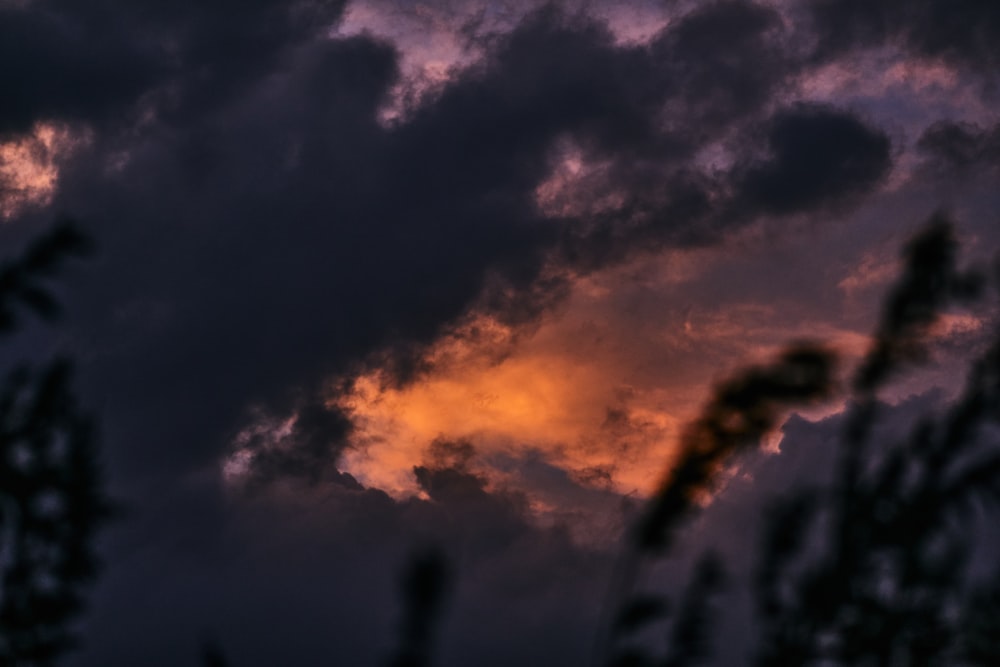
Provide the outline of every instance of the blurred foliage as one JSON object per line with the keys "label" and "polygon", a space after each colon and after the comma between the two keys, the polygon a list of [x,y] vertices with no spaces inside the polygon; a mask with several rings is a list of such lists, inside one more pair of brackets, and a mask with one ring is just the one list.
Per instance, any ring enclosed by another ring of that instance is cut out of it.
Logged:
{"label": "blurred foliage", "polygon": [[[0,389],[0,665],[27,667],[50,665],[75,643],[70,624],[83,608],[85,587],[98,571],[93,542],[97,529],[109,515],[110,505],[105,497],[97,463],[93,422],[78,406],[71,388],[71,364],[64,360],[56,360],[37,370],[21,364],[10,369]],[[71,222],[62,222],[30,246],[19,259],[0,267],[0,335],[13,333],[23,312],[31,312],[49,321],[59,313],[58,303],[44,280],[54,277],[66,258],[89,251],[90,244]]]}
{"label": "blurred foliage", "polygon": [[413,556],[405,572],[402,582],[402,589],[405,612],[400,644],[395,655],[389,662],[390,667],[427,667],[431,664],[430,653],[433,630],[442,607],[449,583],[450,574],[444,555],[437,549],[432,548]]}
{"label": "blurred foliage", "polygon": [[[889,296],[870,350],[850,382],[844,430],[838,444],[839,457],[833,487],[801,487],[773,502],[766,517],[753,586],[759,632],[755,654],[746,663],[766,667],[810,665],[946,666],[1000,665],[1000,571],[989,581],[972,581],[968,565],[977,534],[977,510],[1000,502],[1000,453],[994,428],[1000,420],[1000,336],[970,367],[965,392],[938,417],[926,415],[898,442],[875,441],[873,434],[883,407],[877,393],[890,381],[927,358],[932,327],[947,308],[980,299],[985,285],[983,274],[956,269],[958,246],[949,221],[937,214],[905,249],[905,273]],[[682,523],[698,507],[697,498],[714,490],[718,471],[739,451],[757,446],[786,410],[833,394],[835,358],[821,348],[799,346],[768,368],[749,370],[722,386],[683,440],[681,454],[635,529],[615,594],[618,611],[607,642],[599,648],[599,662],[616,667],[647,665],[670,666],[705,664],[713,641],[719,641],[710,604],[722,579],[721,565],[711,556],[695,568],[692,581],[674,615],[666,594],[638,589],[639,571],[666,557]],[[642,640],[658,624],[671,629],[664,648],[658,651]]]}

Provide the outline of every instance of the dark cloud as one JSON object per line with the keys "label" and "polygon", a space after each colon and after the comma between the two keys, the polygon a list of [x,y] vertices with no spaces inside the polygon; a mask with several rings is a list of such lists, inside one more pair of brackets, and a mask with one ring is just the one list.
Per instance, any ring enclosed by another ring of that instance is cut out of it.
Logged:
{"label": "dark cloud", "polygon": [[711,132],[720,126],[753,114],[765,105],[785,82],[785,77],[797,69],[794,56],[789,50],[781,17],[774,9],[750,2],[728,1],[706,3],[685,16],[677,24],[662,32],[651,46],[652,55],[671,93],[667,126],[678,124],[687,131]]}
{"label": "dark cloud", "polygon": [[417,467],[413,470],[421,487],[430,497],[430,505],[417,500],[421,510],[441,513],[432,525],[438,540],[457,565],[456,598],[450,607],[451,619],[444,622],[439,664],[472,664],[502,665],[526,661],[531,664],[549,664],[562,661],[583,662],[588,658],[591,647],[588,641],[581,641],[580,629],[592,626],[601,603],[612,562],[612,554],[602,548],[577,546],[565,525],[543,528],[533,527],[526,496],[503,488],[487,490],[483,478],[461,469]]}
{"label": "dark cloud", "polygon": [[995,167],[1000,165],[1000,125],[984,128],[976,124],[947,121],[940,121],[925,129],[916,146],[925,155],[931,167],[939,171],[954,171],[960,174],[965,174],[974,167]]}
{"label": "dark cloud", "polygon": [[[65,166],[56,206],[85,214],[102,243],[103,260],[77,288],[75,333],[89,362],[90,392],[119,416],[116,466],[164,472],[213,460],[249,405],[266,403],[275,414],[290,414],[302,401],[316,403],[324,380],[373,362],[385,365],[398,383],[419,377],[421,349],[470,308],[481,308],[513,324],[531,321],[566,294],[566,271],[587,272],[669,244],[707,243],[759,217],[839,209],[876,187],[890,166],[888,138],[846,111],[804,104],[766,118],[773,101],[801,68],[780,15],[752,2],[719,2],[702,6],[669,25],[646,45],[618,44],[605,25],[549,8],[529,16],[513,33],[494,38],[481,62],[451,79],[438,96],[391,129],[378,125],[376,112],[399,77],[396,52],[371,38],[327,39],[321,34],[340,13],[337,4],[260,2],[232,14],[230,4],[143,3],[112,12],[113,4],[32,3],[6,11],[19,20],[74,26],[81,39],[50,48],[51,30],[24,30],[25,52],[59,57],[52,71],[89,66],[73,49],[129,64],[125,69],[98,67],[107,84],[92,76],[94,91],[61,86],[58,99],[11,85],[22,118],[92,120],[100,129],[90,147]],[[622,203],[609,211],[550,217],[538,208],[534,188],[547,177],[565,139],[580,147],[586,160],[606,165],[595,190],[620,193]],[[697,164],[699,151],[721,142],[734,147],[737,168],[721,176]],[[136,112],[141,98],[145,126],[123,121]]]}
{"label": "dark cloud", "polygon": [[429,461],[427,466],[433,468],[452,468],[460,470],[467,470],[469,463],[475,455],[475,447],[467,440],[454,441],[438,438],[432,442],[428,448],[427,457]]}
{"label": "dark cloud", "polygon": [[335,466],[347,444],[347,439],[352,429],[352,421],[342,410],[319,403],[311,403],[295,407],[294,421],[288,434],[277,435],[269,432],[248,433],[247,442],[240,442],[240,453],[248,457],[246,474],[249,490],[253,491],[263,484],[282,478],[293,478],[315,484],[322,482],[343,485],[358,489],[362,488],[352,475],[335,470]]}
{"label": "dark cloud", "polygon": [[990,76],[1000,65],[1000,8],[991,0],[891,0],[887,2],[869,3],[862,0],[815,0],[807,5],[812,27],[817,37],[817,57],[831,59],[848,51],[886,46],[900,46],[915,56],[945,60]]}
{"label": "dark cloud", "polygon": [[95,120],[132,102],[156,80],[165,75],[165,66],[158,54],[115,26],[101,20],[101,13],[67,7],[58,8],[57,3],[27,3],[21,7],[8,4],[0,9],[0,56],[6,62],[18,65],[5,67],[0,75],[0,86],[5,92],[5,103],[0,114],[0,135],[27,130],[36,120]]}
{"label": "dark cloud", "polygon": [[[459,75],[431,102],[394,129],[378,125],[375,113],[398,75],[395,52],[365,37],[342,40],[315,39],[296,22],[275,20],[273,5],[254,5],[243,26],[220,29],[218,46],[205,46],[207,68],[182,68],[170,90],[211,90],[150,98],[158,123],[138,134],[103,133],[65,169],[57,206],[86,214],[103,244],[103,261],[78,289],[79,336],[99,343],[86,353],[94,362],[92,391],[135,425],[122,425],[136,442],[115,462],[162,471],[215,457],[221,439],[248,405],[265,402],[275,414],[288,413],[328,377],[349,372],[367,359],[386,364],[400,382],[420,375],[420,349],[472,306],[511,322],[530,321],[566,293],[560,268],[590,270],[667,243],[704,242],[752,215],[721,223],[711,201],[718,184],[690,165],[696,150],[718,137],[703,119],[705,105],[746,132],[789,68],[771,38],[779,28],[773,12],[748,3],[724,3],[700,9],[646,46],[618,46],[604,26],[549,9],[531,16],[512,34],[498,38],[482,63]],[[771,147],[793,169],[811,168],[794,208],[823,205],[866,184],[863,162],[882,146],[848,118],[817,112],[783,115],[775,125]],[[553,146],[568,136],[592,159],[611,163],[609,186],[626,193],[623,208],[597,217],[546,218],[535,202],[535,188],[551,170]],[[236,64],[228,55],[267,24],[262,54]],[[726,45],[714,59],[703,60],[701,34],[723,30]],[[814,139],[807,157],[788,144],[829,130],[840,143]],[[163,26],[188,26],[184,15],[164,9]],[[767,192],[759,197],[762,212],[786,212]],[[781,171],[752,172],[765,190]],[[216,13],[194,23],[208,31]],[[166,425],[151,433],[146,423]]]}
{"label": "dark cloud", "polygon": [[[331,486],[297,497],[266,494],[229,510],[223,525],[204,515],[206,498],[172,510],[198,512],[153,553],[145,540],[131,541],[95,597],[84,650],[71,658],[70,665],[184,664],[197,658],[199,638],[210,635],[232,663],[250,667],[283,663],[306,667],[340,661],[356,664],[381,664],[390,657],[404,603],[396,584],[416,545],[435,544],[446,559],[450,580],[434,634],[434,665],[535,663],[586,655],[590,644],[580,641],[579,629],[592,622],[611,563],[609,554],[575,545],[565,530],[538,528],[527,513],[523,495],[486,489],[481,478],[459,468],[424,466],[414,471],[431,498],[395,502],[379,491]],[[132,517],[132,534],[156,527],[147,517]],[[212,537],[189,529],[196,522],[211,528]]]}
{"label": "dark cloud", "polygon": [[891,165],[890,142],[887,136],[878,129],[870,127],[848,112],[821,106],[803,104],[779,111],[767,123],[763,131],[767,142],[765,159],[741,166],[735,179],[737,184],[736,208],[773,214],[786,214],[830,207],[871,191],[887,174]]}
{"label": "dark cloud", "polygon": [[419,466],[413,469],[418,486],[435,502],[446,509],[450,520],[463,527],[461,544],[458,553],[464,553],[470,550],[478,552],[495,552],[514,541],[523,530],[527,507],[527,500],[523,495],[504,492],[491,493],[486,490],[486,479],[473,473],[453,468],[430,468]]}
{"label": "dark cloud", "polygon": [[0,11],[0,58],[18,66],[5,68],[0,79],[6,102],[0,114],[0,135],[24,130],[38,120],[84,121],[102,124],[134,121],[140,103],[159,103],[155,110],[175,116],[203,111],[206,106],[226,99],[241,85],[253,80],[287,52],[337,22],[344,2],[319,0],[288,3],[260,0],[247,3],[148,2],[122,3],[105,0],[83,4],[58,0],[40,0],[35,2],[6,4]]}
{"label": "dark cloud", "polygon": [[[119,175],[95,174],[87,163],[68,173],[64,196],[96,221],[94,234],[104,240],[102,258],[84,289],[80,304],[82,335],[99,343],[93,353],[103,376],[94,391],[136,417],[136,424],[162,421],[174,410],[183,411],[186,419],[170,423],[186,433],[161,433],[175,445],[157,444],[146,433],[142,459],[157,451],[177,462],[213,454],[205,445],[235,426],[235,418],[250,404],[264,402],[274,414],[288,414],[329,375],[344,370],[349,362],[399,336],[400,324],[426,337],[439,316],[430,303],[420,303],[419,295],[430,288],[416,279],[403,292],[396,292],[397,277],[419,271],[425,258],[375,223],[385,219],[378,209],[371,162],[381,134],[374,117],[375,105],[395,71],[391,51],[366,40],[321,43],[303,53],[293,74],[257,87],[254,98],[225,116],[210,114],[189,128],[169,133],[169,141],[136,144],[129,169]],[[96,188],[110,195],[106,200],[91,196]],[[128,386],[143,386],[143,392],[120,392]],[[80,159],[87,162],[103,156],[91,154]],[[336,183],[336,197],[327,192]]]}

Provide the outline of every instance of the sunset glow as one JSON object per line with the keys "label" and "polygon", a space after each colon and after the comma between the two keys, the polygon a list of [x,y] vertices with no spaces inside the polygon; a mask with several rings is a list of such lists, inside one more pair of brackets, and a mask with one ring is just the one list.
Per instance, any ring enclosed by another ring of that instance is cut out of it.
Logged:
{"label": "sunset glow", "polygon": [[59,172],[58,162],[80,145],[81,139],[66,127],[47,123],[38,123],[28,135],[0,144],[0,192],[4,193],[0,200],[0,219],[10,219],[26,208],[41,208],[51,202],[57,183]]}
{"label": "sunset glow", "polygon": [[[998,504],[1000,447],[978,456],[1000,424],[1000,304],[1000,4],[995,0],[449,0],[0,0],[0,382],[0,664],[35,664],[45,641],[67,667],[168,667],[198,663],[244,667],[422,665],[426,667],[669,664],[781,666],[759,642],[818,635],[806,661],[858,665],[853,647],[900,623],[867,620],[901,589],[880,568],[889,560],[938,561],[937,542],[921,550],[913,525],[949,526],[953,479],[983,485],[971,508]],[[8,592],[10,576],[20,576],[46,611],[51,573],[79,573],[81,582],[62,603],[68,638],[13,622],[32,595]],[[117,510],[99,540],[56,563],[24,531],[85,541],[107,513],[95,500],[89,527],[49,484],[94,499],[104,491]],[[1000,537],[992,513],[970,531],[987,546],[945,552],[963,584],[979,581],[960,563],[1000,563]],[[680,657],[687,620],[717,614],[716,655]],[[901,601],[949,627],[973,627],[958,596],[932,606],[922,591]],[[795,591],[816,569],[845,563],[865,569],[866,583]],[[861,597],[799,629],[828,591]],[[765,545],[817,560],[763,567]],[[794,607],[777,630],[752,614],[786,603]],[[863,540],[878,541],[879,558],[858,556]],[[923,495],[909,491],[936,474],[943,482]],[[82,453],[72,459],[61,436],[71,430]],[[48,460],[63,456],[67,473],[48,471]],[[914,663],[887,649],[880,661]]]}
{"label": "sunset glow", "polygon": [[621,385],[615,386],[608,368],[596,359],[587,364],[572,356],[532,349],[530,343],[501,361],[451,365],[432,372],[428,378],[402,389],[382,388],[377,375],[357,378],[353,391],[342,400],[358,423],[357,447],[346,454],[343,467],[365,483],[397,493],[415,492],[411,469],[435,439],[472,442],[486,460],[493,452],[515,454],[530,450],[542,450],[556,464],[582,476],[588,470],[604,470],[611,474],[615,488],[627,492],[636,489],[648,490],[660,472],[648,462],[667,455],[676,432],[677,418],[664,411],[665,397]]}

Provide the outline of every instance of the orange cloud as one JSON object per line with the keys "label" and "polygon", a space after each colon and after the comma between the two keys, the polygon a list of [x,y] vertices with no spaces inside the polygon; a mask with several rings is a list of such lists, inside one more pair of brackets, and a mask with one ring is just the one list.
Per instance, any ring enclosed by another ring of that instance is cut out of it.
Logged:
{"label": "orange cloud", "polygon": [[[425,450],[435,439],[468,440],[487,459],[491,453],[515,454],[530,450],[543,450],[554,463],[585,477],[590,469],[613,469],[618,487],[647,487],[658,470],[648,465],[645,455],[639,459],[622,452],[623,438],[634,439],[633,447],[668,449],[678,422],[664,407],[655,392],[636,390],[617,381],[607,358],[582,359],[570,338],[560,350],[549,346],[548,340],[563,323],[553,322],[498,361],[482,350],[455,350],[470,345],[460,331],[440,342],[429,356],[444,357],[424,379],[402,388],[386,386],[377,370],[356,379],[352,391],[338,402],[351,412],[358,430],[354,449],[343,460],[342,467],[364,482],[401,495],[416,491],[410,469],[423,458]],[[496,342],[476,343],[488,347]]]}
{"label": "orange cloud", "polygon": [[490,469],[489,460],[496,456],[517,457],[538,451],[582,484],[644,494],[653,490],[673,454],[682,425],[696,416],[714,383],[745,363],[767,361],[793,339],[824,340],[850,358],[859,356],[867,348],[869,337],[824,322],[808,321],[760,304],[676,306],[677,295],[697,282],[702,272],[725,268],[725,252],[703,249],[673,252],[576,280],[568,301],[529,331],[517,331],[479,315],[433,345],[425,360],[431,371],[406,387],[392,386],[377,368],[354,379],[352,391],[334,400],[352,415],[357,430],[340,466],[364,483],[400,496],[418,492],[410,470],[423,461],[430,444],[439,439],[471,442],[479,453],[472,464],[491,479],[516,486],[516,478]]}
{"label": "orange cloud", "polygon": [[66,126],[40,122],[34,126],[30,133],[5,143],[0,143],[0,219],[10,219],[26,207],[49,205],[57,184],[59,172],[59,162],[79,146],[85,137],[73,132]]}

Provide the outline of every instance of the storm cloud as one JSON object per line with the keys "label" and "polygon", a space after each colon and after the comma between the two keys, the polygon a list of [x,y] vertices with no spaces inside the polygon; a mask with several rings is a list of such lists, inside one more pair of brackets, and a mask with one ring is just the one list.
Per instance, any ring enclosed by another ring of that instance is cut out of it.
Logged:
{"label": "storm cloud", "polygon": [[[397,592],[391,578],[414,544],[434,542],[456,557],[458,614],[444,630],[464,639],[442,647],[444,664],[470,664],[483,646],[494,645],[495,664],[545,664],[586,654],[578,636],[599,601],[617,530],[574,531],[568,523],[620,516],[619,469],[587,458],[602,445],[636,458],[653,448],[667,460],[663,438],[676,427],[633,404],[640,390],[615,385],[595,413],[592,440],[560,443],[550,452],[506,434],[484,449],[482,428],[405,443],[420,455],[394,465],[406,471],[412,496],[391,495],[350,470],[344,458],[375,456],[374,429],[358,405],[358,378],[376,377],[382,390],[404,392],[442,370],[448,345],[489,348],[494,369],[537,331],[622,275],[621,330],[663,324],[651,339],[677,345],[672,373],[717,358],[691,343],[697,335],[735,338],[727,318],[702,318],[692,301],[712,302],[734,318],[746,312],[802,335],[803,313],[830,309],[844,266],[812,271],[825,249],[807,242],[794,261],[770,262],[738,286],[736,248],[754,235],[862,228],[863,234],[896,240],[900,230],[858,223],[907,194],[900,166],[908,138],[850,100],[811,99],[805,82],[832,64],[881,48],[941,62],[979,78],[997,61],[997,15],[990,3],[863,3],[817,0],[795,10],[744,0],[665,8],[663,28],[637,39],[568,2],[530,10],[495,32],[457,19],[444,27],[475,56],[444,68],[430,91],[385,115],[408,82],[402,44],[371,31],[339,32],[366,4],[317,0],[196,3],[37,0],[0,5],[0,109],[0,140],[36,147],[0,156],[1,238],[13,250],[41,232],[57,211],[73,213],[95,241],[98,254],[60,289],[67,315],[60,329],[29,329],[16,345],[38,356],[56,350],[77,358],[81,394],[102,418],[105,459],[113,490],[135,508],[105,545],[110,570],[87,629],[94,649],[77,655],[75,665],[178,664],[201,632],[216,633],[237,664],[317,664],[335,656],[358,665],[386,659]],[[944,117],[916,141],[932,163],[970,169],[998,162],[995,118],[975,124]],[[651,313],[656,281],[635,268],[652,262],[665,273],[704,270],[709,277],[687,296],[677,287],[668,315]],[[823,279],[825,293],[799,310],[740,305],[720,295],[731,286],[788,303]],[[581,314],[599,347],[607,312]],[[837,262],[853,261],[860,252],[843,230]],[[20,197],[18,178],[47,193],[38,203]],[[683,258],[714,251],[713,266],[690,268]],[[53,165],[44,179],[28,168],[42,152]],[[482,321],[510,334],[493,350]],[[469,400],[488,407],[497,397],[478,393]],[[276,625],[285,603],[297,611]],[[743,351],[761,353],[740,334]]]}
{"label": "storm cloud", "polygon": [[[280,414],[301,400],[316,401],[323,382],[379,355],[403,382],[419,372],[418,352],[471,307],[501,318],[531,319],[559,300],[567,272],[591,271],[659,246],[714,242],[727,228],[747,224],[757,216],[826,208],[873,187],[889,167],[888,140],[846,111],[792,108],[766,120],[765,104],[794,66],[772,45],[779,23],[772,12],[747,3],[709,4],[644,46],[619,46],[603,25],[550,8],[531,15],[511,34],[499,36],[482,61],[455,77],[441,94],[397,127],[379,125],[376,113],[399,74],[392,47],[364,37],[329,40],[296,9],[260,4],[220,34],[210,28],[224,11],[167,9],[167,17],[126,12],[119,17],[122,39],[151,24],[179,43],[176,73],[169,78],[146,77],[143,101],[127,100],[151,118],[101,131],[63,169],[55,206],[82,215],[102,242],[102,264],[78,287],[79,337],[97,342],[100,381],[91,391],[140,424],[161,423],[155,431],[134,432],[136,463],[166,470],[211,458],[242,412],[257,402]],[[588,160],[609,162],[604,187],[623,193],[624,202],[610,211],[551,219],[538,209],[535,189],[551,169],[554,147],[562,139],[579,146]],[[695,153],[723,133],[744,132],[748,152],[763,122],[771,156],[762,163],[737,157],[737,170],[718,176],[692,166]],[[68,102],[40,118],[86,121],[93,117]],[[723,51],[704,59],[705,33],[725,35]],[[228,56],[249,39],[262,40],[248,60]],[[109,104],[130,108],[109,83]],[[140,383],[152,391],[121,392]],[[100,90],[82,97],[98,101]],[[750,55],[771,53],[763,62]]]}

